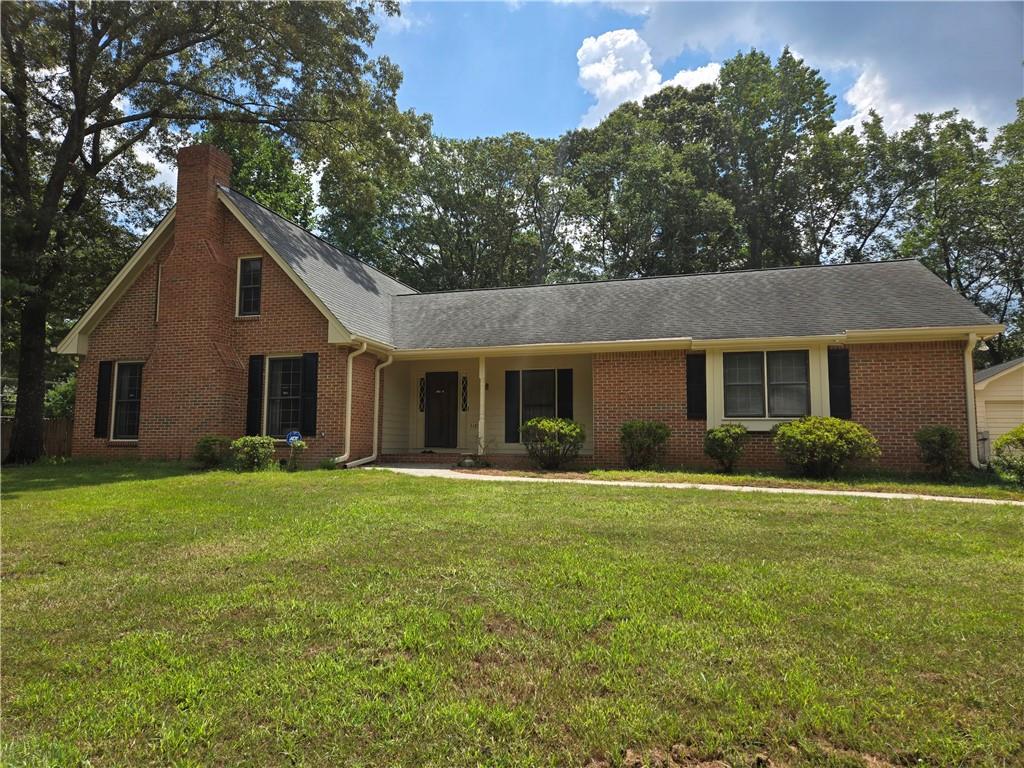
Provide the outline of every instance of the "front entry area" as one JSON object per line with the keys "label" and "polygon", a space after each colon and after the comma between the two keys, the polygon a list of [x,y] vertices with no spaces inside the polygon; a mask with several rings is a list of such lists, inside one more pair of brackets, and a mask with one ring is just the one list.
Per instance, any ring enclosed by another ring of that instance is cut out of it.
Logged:
{"label": "front entry area", "polygon": [[435,448],[454,449],[458,447],[458,372],[426,372],[425,377],[425,448]]}

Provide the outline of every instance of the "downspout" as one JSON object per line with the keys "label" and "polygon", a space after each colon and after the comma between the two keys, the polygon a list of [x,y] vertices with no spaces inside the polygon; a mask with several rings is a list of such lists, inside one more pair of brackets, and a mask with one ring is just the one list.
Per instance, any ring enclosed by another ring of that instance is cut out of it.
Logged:
{"label": "downspout", "polygon": [[379,434],[380,390],[380,383],[381,371],[393,363],[394,359],[394,355],[388,355],[387,360],[376,367],[374,384],[375,388],[375,392],[373,418],[373,430],[372,451],[371,455],[364,458],[347,463],[345,467],[350,468],[369,463],[376,460],[378,454]]}
{"label": "downspout", "polygon": [[973,352],[977,339],[976,334],[970,333],[964,353],[964,368],[967,406],[968,441],[970,464],[977,469],[981,467],[978,456],[974,379]]}
{"label": "downspout", "polygon": [[363,342],[360,348],[351,352],[347,357],[346,392],[345,421],[345,453],[332,459],[335,464],[342,464],[348,460],[351,450],[351,426],[352,404],[353,376],[353,359],[367,351],[367,343]]}

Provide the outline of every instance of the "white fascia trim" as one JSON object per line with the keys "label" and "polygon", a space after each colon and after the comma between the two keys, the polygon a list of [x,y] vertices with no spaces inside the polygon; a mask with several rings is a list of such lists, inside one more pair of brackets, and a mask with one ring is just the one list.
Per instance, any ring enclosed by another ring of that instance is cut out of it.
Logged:
{"label": "white fascia trim", "polygon": [[243,214],[223,190],[218,189],[218,198],[253,237],[264,250],[316,307],[328,322],[328,342],[334,344],[348,344],[352,342],[352,336],[348,331],[308,286]]}
{"label": "white fascia trim", "polygon": [[1020,360],[1016,365],[1010,366],[1004,370],[979,382],[975,383],[974,388],[977,390],[983,390],[989,383],[997,380],[1008,374],[1016,371],[1024,365],[1024,360]]}
{"label": "white fascia trim", "polygon": [[164,243],[175,214],[173,206],[103,291],[68,333],[58,344],[54,350],[59,354],[83,355],[88,352],[88,334],[102,318],[106,312],[124,293],[148,264],[147,257],[155,254]]}
{"label": "white fascia trim", "polygon": [[646,351],[664,349],[689,349],[693,341],[689,336],[664,339],[601,341],[569,343],[543,343],[495,346],[491,347],[470,347],[438,348],[395,350],[396,358],[405,360],[439,358],[476,358],[481,356],[494,357],[515,357],[527,354],[580,354],[610,351]]}

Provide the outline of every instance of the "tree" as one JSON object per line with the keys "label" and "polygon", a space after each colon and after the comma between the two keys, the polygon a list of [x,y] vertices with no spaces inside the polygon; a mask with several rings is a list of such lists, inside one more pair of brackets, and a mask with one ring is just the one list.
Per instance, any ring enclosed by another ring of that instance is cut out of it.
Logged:
{"label": "tree", "polygon": [[250,123],[215,122],[208,125],[197,137],[198,141],[215,145],[226,152],[232,159],[232,188],[308,229],[315,227],[314,211],[316,206],[311,174],[301,163],[297,162],[293,151],[281,137],[266,127]]}
{"label": "tree", "polygon": [[745,231],[745,267],[756,268],[815,263],[815,252],[803,247],[799,223],[802,203],[815,196],[805,191],[808,180],[804,172],[808,165],[816,165],[812,154],[823,149],[831,151],[833,146],[819,139],[834,129],[834,99],[827,91],[827,84],[816,71],[806,66],[785,49],[774,66],[766,54],[755,51],[738,55],[724,63],[719,77],[720,87],[717,104],[727,121],[726,151],[721,169],[726,190],[725,197],[730,200]]}
{"label": "tree", "polygon": [[414,116],[398,113],[393,97],[401,76],[389,60],[369,58],[365,50],[374,40],[373,12],[398,13],[398,0],[350,4],[253,2],[244,4],[189,2],[78,3],[71,0],[5,4],[0,30],[2,38],[2,124],[5,311],[18,317],[18,400],[9,461],[32,461],[40,455],[48,323],[53,316],[59,283],[84,260],[81,244],[83,223],[101,185],[138,204],[147,182],[136,154],[144,149],[167,161],[197,122],[233,121],[272,126],[283,131],[305,159],[356,156],[403,135]]}

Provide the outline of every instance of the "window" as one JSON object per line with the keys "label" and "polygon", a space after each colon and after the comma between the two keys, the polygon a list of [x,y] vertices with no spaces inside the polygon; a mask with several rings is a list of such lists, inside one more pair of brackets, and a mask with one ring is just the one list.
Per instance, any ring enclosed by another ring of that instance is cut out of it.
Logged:
{"label": "window", "polygon": [[268,367],[267,410],[266,434],[282,439],[290,431],[300,429],[302,412],[302,357],[292,358],[270,358]]}
{"label": "window", "polygon": [[238,316],[254,316],[260,314],[261,300],[262,258],[257,258],[240,259],[238,277]]}
{"label": "window", "polygon": [[807,350],[791,351],[726,353],[723,357],[725,398],[725,417],[730,418],[765,418],[793,418],[810,414],[810,390],[809,357]]}
{"label": "window", "polygon": [[541,369],[537,370],[509,370],[505,372],[505,443],[516,443],[520,441],[520,426],[532,418],[573,418],[573,369]]}
{"label": "window", "polygon": [[555,369],[547,370],[526,370],[522,372],[522,424],[534,418],[552,418],[556,416],[556,406]]}
{"label": "window", "polygon": [[114,440],[137,440],[139,433],[140,399],[141,393],[142,363],[117,363],[116,368],[115,399],[111,436]]}

